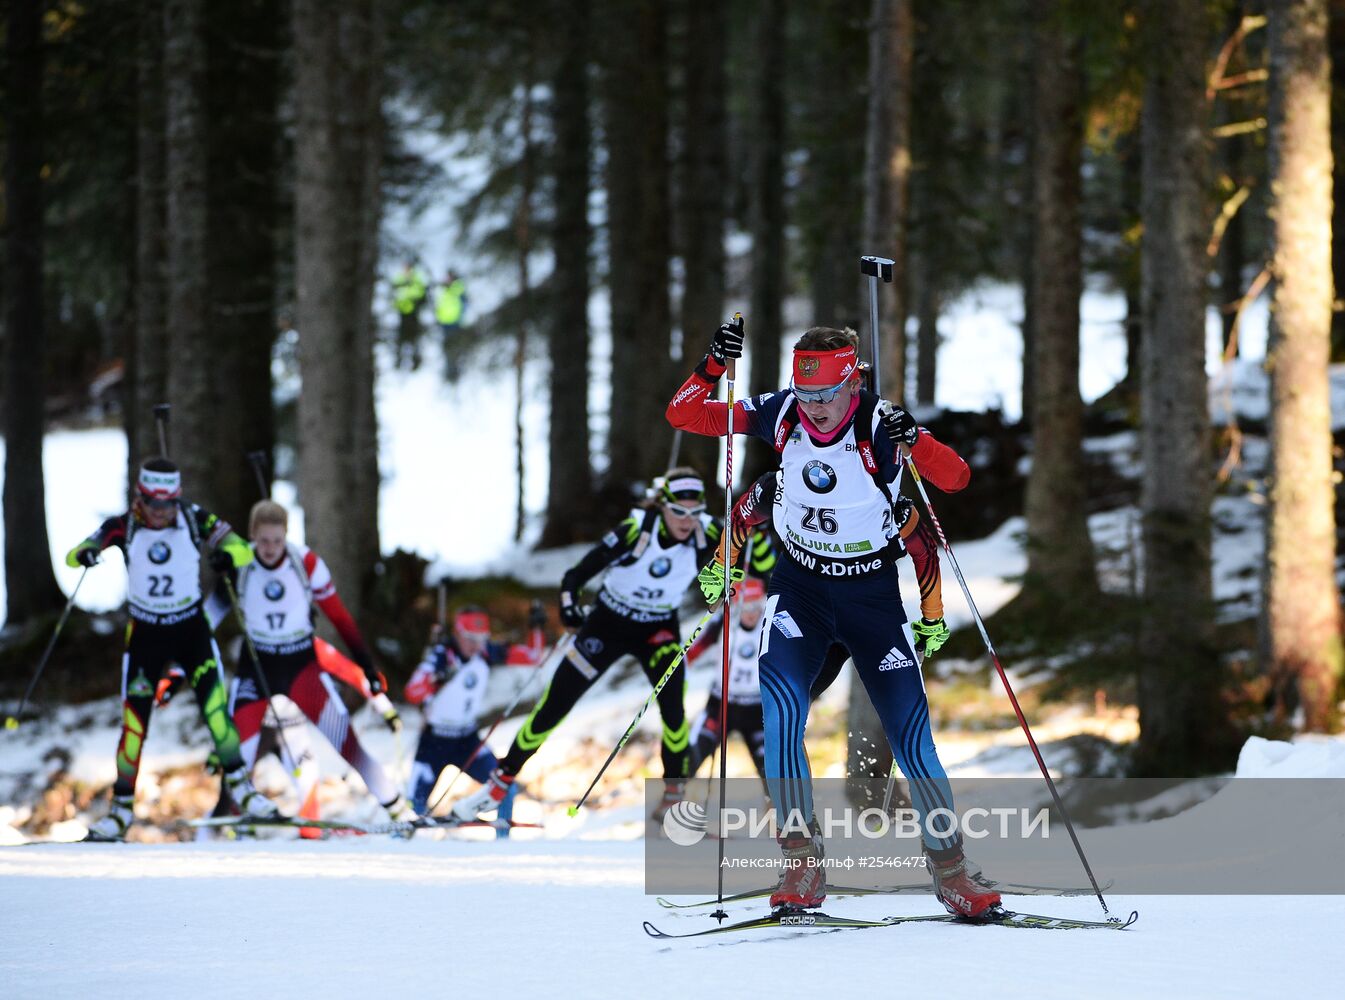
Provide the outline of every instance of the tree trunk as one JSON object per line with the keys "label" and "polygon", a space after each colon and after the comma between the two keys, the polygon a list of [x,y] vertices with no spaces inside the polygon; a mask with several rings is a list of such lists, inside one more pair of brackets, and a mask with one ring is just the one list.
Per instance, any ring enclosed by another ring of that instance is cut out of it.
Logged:
{"label": "tree trunk", "polygon": [[667,43],[664,5],[653,0],[606,0],[607,67],[609,278],[611,307],[612,383],[609,435],[609,482],[616,486],[647,480],[662,471],[661,450],[672,434],[662,414],[675,386],[670,356],[671,320],[668,286],[668,263],[671,247],[667,137]]}
{"label": "tree trunk", "polygon": [[300,486],[308,542],[324,556],[353,611],[358,615],[378,553],[376,425],[373,410],[373,340],[371,315],[378,209],[378,174],[382,127],[380,109],[383,14],[381,0],[347,0],[337,10],[316,0],[294,0],[293,23],[297,67],[295,84],[296,122],[296,284],[300,374],[304,385],[299,398]]}
{"label": "tree trunk", "polygon": [[215,381],[217,413],[214,454],[223,490],[218,512],[236,525],[244,525],[250,506],[260,497],[246,453],[261,450],[270,461],[275,435],[272,390],[271,358],[276,332],[276,237],[279,194],[279,74],[284,25],[267,0],[242,0],[210,8],[209,54],[210,162],[209,168],[210,294],[210,338],[220,353]]}
{"label": "tree trunk", "polygon": [[[751,379],[757,391],[771,391],[780,387],[786,261],[784,184],[785,116],[780,84],[786,73],[785,5],[783,0],[763,0],[755,6],[752,118],[753,122],[751,230],[753,237],[751,265],[751,305],[746,319]],[[778,455],[764,441],[749,439],[740,480],[746,485],[778,466]]]}
{"label": "tree trunk", "polygon": [[1141,498],[1146,613],[1142,623],[1138,694],[1141,731],[1135,770],[1149,775],[1189,773],[1227,765],[1229,724],[1220,702],[1221,675],[1215,648],[1211,579],[1211,444],[1204,362],[1205,250],[1211,216],[1205,201],[1209,158],[1206,133],[1205,62],[1211,32],[1202,5],[1145,0],[1142,11],[1148,60],[1142,112],[1143,238],[1142,285],[1145,339],[1142,346],[1141,451],[1145,470]]}
{"label": "tree trunk", "polygon": [[206,113],[204,101],[205,55],[202,0],[164,0],[164,37],[167,138],[166,151],[166,251],[168,284],[166,322],[169,333],[169,402],[173,403],[171,457],[182,470],[184,495],[212,509],[225,499],[214,448],[215,422],[219,419],[215,396],[216,364],[219,354],[210,335],[207,270],[206,145]]}
{"label": "tree trunk", "polygon": [[[1244,213],[1240,209],[1230,218],[1220,241],[1218,258],[1220,315],[1222,330],[1222,345],[1224,353],[1228,355],[1233,330],[1237,317],[1236,307],[1244,292],[1242,277],[1246,259],[1244,244]],[[1250,180],[1243,175],[1243,137],[1234,135],[1225,139],[1223,152],[1232,184],[1231,193]],[[1233,344],[1233,358],[1241,353],[1240,344]]]}
{"label": "tree trunk", "polygon": [[[905,382],[908,197],[911,167],[911,92],[914,20],[911,0],[873,0],[871,25],[863,239],[863,253],[889,257],[895,261],[891,284],[880,283],[881,384],[885,397],[900,401],[905,398]],[[861,315],[868,315],[868,277],[861,279]]]}
{"label": "tree trunk", "polygon": [[137,94],[136,248],[135,327],[132,352],[128,352],[126,373],[125,420],[128,431],[128,482],[134,482],[139,463],[160,452],[152,411],[154,405],[168,400],[168,348],[166,264],[165,96],[163,74],[164,14],[161,0],[140,0],[138,21]]}
{"label": "tree trunk", "polygon": [[[682,368],[687,370],[699,360],[713,331],[725,320],[725,268],[724,232],[729,184],[727,121],[725,104],[727,87],[726,61],[729,25],[727,4],[687,2],[687,23],[684,53],[685,116],[682,131],[682,163],[680,193],[680,228],[685,279],[680,314],[682,337]],[[715,476],[719,453],[718,439],[683,433],[679,453],[679,464],[687,464],[709,477]]]}
{"label": "tree trunk", "polygon": [[359,245],[351,250],[357,269],[346,291],[353,326],[352,387],[352,437],[355,445],[350,517],[356,569],[346,586],[359,592],[359,604],[363,604],[372,585],[374,569],[382,556],[379,541],[379,495],[381,486],[375,389],[377,375],[374,351],[378,333],[372,309],[379,262],[379,236],[382,213],[381,167],[384,159],[386,124],[382,113],[389,0],[346,0],[351,9],[342,24],[341,44],[349,74],[346,96],[356,118],[343,133],[346,160],[353,169],[348,184],[350,203],[359,205],[357,236]]}
{"label": "tree trunk", "polygon": [[[1338,295],[1345,286],[1345,2],[1330,2],[1328,12],[1329,24],[1328,35],[1331,83],[1331,127],[1333,162],[1332,252],[1333,283]],[[1345,360],[1345,309],[1332,314],[1331,357],[1333,362]]]}
{"label": "tree trunk", "polygon": [[1079,389],[1080,298],[1082,291],[1082,166],[1084,81],[1080,61],[1081,41],[1065,22],[1066,10],[1061,0],[1034,0],[1036,82],[1034,87],[1033,242],[1032,288],[1034,393],[1032,463],[1025,494],[1028,561],[1026,591],[1047,606],[1066,601],[1086,605],[1098,589],[1091,539],[1088,532],[1082,438],[1083,409]]}
{"label": "tree trunk", "polygon": [[[1142,257],[1142,245],[1140,240],[1127,237],[1127,252],[1123,268],[1123,287],[1126,305],[1125,331],[1126,343],[1126,372],[1123,382],[1128,391],[1128,397],[1132,404],[1137,397],[1142,368],[1141,347],[1143,340],[1143,310],[1141,285]],[[1140,221],[1142,194],[1142,158],[1139,134],[1133,134],[1122,140],[1122,201],[1127,228],[1139,229],[1130,223]]]}
{"label": "tree trunk", "polygon": [[1295,679],[1307,731],[1330,732],[1339,726],[1338,702],[1343,660],[1339,595],[1335,580],[1335,528],[1331,421],[1327,372],[1333,292],[1331,266],[1332,155],[1330,144],[1330,76],[1326,42],[1327,0],[1273,0],[1268,6],[1270,75],[1269,160],[1272,195],[1272,308],[1267,363],[1271,378],[1271,457],[1263,621],[1272,675]]}
{"label": "tree trunk", "polygon": [[3,496],[4,554],[8,623],[17,624],[62,607],[65,599],[54,578],[46,521],[43,443],[45,420],[45,333],[43,319],[44,240],[42,171],[44,166],[42,88],[43,73],[42,6],[41,0],[18,0],[10,4],[7,28],[7,154],[5,176],[7,227],[5,254],[5,307],[2,413],[5,459]]}
{"label": "tree trunk", "polygon": [[555,218],[552,242],[555,264],[552,279],[553,295],[548,334],[550,366],[550,423],[548,435],[548,489],[546,519],[541,540],[542,546],[556,546],[580,540],[576,530],[591,499],[593,485],[589,446],[588,401],[589,372],[588,301],[590,292],[588,198],[590,187],[590,146],[588,116],[589,0],[550,7],[557,15],[552,22],[559,51],[552,99]]}
{"label": "tree trunk", "polygon": [[[1035,364],[1035,346],[1037,323],[1034,298],[1036,255],[1036,225],[1019,223],[1014,229],[1019,277],[1023,291],[1023,317],[1021,327],[1023,344],[1020,397],[1020,422],[1023,430],[1031,430],[1035,404],[1036,379]],[[1020,113],[1029,123],[1035,119],[1036,73],[1031,55],[1034,26],[1027,25],[1022,29],[1028,33],[1028,42],[1021,47],[1025,57],[1015,61],[1016,76],[1021,88],[1021,94],[1010,90],[1006,95],[1006,119],[1011,120]],[[1035,129],[1027,126],[1024,147],[1025,164],[1016,193],[1024,206],[1032,206],[1034,199],[1034,184],[1037,156]],[[1020,8],[1029,19],[1034,0],[1023,0]]]}
{"label": "tree trunk", "polygon": [[523,146],[520,170],[520,190],[515,219],[519,285],[520,315],[515,344],[515,412],[514,417],[516,486],[514,540],[519,543],[524,536],[526,518],[525,487],[525,448],[524,419],[528,330],[533,321],[534,299],[528,259],[532,251],[532,203],[534,195],[536,167],[533,93],[535,70],[534,44],[536,36],[530,22],[525,28],[527,43],[522,82],[523,91],[520,118],[520,136]]}

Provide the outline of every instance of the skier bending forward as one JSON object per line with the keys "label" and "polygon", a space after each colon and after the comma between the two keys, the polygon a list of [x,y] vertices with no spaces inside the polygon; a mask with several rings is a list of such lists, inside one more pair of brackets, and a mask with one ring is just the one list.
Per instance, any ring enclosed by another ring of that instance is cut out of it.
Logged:
{"label": "skier bending forward", "polygon": [[[624,654],[635,657],[652,685],[656,683],[682,648],[677,606],[720,540],[720,524],[705,511],[705,485],[699,475],[690,468],[670,469],[656,501],[634,511],[564,575],[560,590],[560,618],[565,627],[579,631],[543,696],[514,739],[512,746],[481,790],[456,802],[452,814],[464,822],[503,803],[520,770],[597,679]],[[685,663],[679,663],[657,699],[663,727],[661,757],[666,791],[655,817],[681,800],[689,770],[690,730],[684,707]],[[586,615],[576,598],[581,586],[603,569],[606,573],[594,609]]]}

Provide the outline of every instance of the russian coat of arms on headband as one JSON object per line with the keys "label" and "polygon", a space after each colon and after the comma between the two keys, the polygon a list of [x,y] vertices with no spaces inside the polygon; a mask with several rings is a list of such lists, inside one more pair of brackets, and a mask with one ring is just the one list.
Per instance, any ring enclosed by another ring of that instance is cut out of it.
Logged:
{"label": "russian coat of arms on headband", "polygon": [[818,372],[820,365],[820,359],[813,357],[802,357],[798,359],[798,366],[799,374],[805,377],[810,377],[814,375]]}

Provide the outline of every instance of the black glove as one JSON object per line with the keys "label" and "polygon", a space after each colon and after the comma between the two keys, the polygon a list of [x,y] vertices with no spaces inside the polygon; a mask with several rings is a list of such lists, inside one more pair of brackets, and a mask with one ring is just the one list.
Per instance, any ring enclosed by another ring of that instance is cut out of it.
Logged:
{"label": "black glove", "polygon": [[744,330],[742,318],[738,316],[732,321],[721,325],[714,335],[709,351],[710,357],[722,366],[727,366],[727,361],[739,359],[743,356]]}
{"label": "black glove", "polygon": [[92,546],[79,549],[75,555],[77,562],[84,567],[92,567],[99,563],[100,559],[100,554],[97,547]]}
{"label": "black glove", "polygon": [[386,679],[378,669],[366,651],[352,651],[351,657],[363,672],[369,684],[371,695],[383,694],[387,689]]}
{"label": "black glove", "polygon": [[919,429],[915,420],[908,412],[899,405],[884,401],[880,411],[880,422],[894,443],[914,447],[918,439]]}
{"label": "black glove", "polygon": [[899,494],[892,502],[893,521],[899,537],[905,538],[907,533],[906,526],[915,511],[915,505],[913,500]]}
{"label": "black glove", "polygon": [[537,629],[544,628],[547,623],[547,615],[544,605],[541,600],[535,600],[531,604],[527,624],[529,629]]}
{"label": "black glove", "polygon": [[210,552],[208,559],[211,567],[216,573],[222,574],[232,571],[234,567],[234,561],[231,554],[226,549],[215,549]]}
{"label": "black glove", "polygon": [[583,626],[585,620],[584,609],[574,601],[573,596],[570,591],[560,591],[560,619],[565,628],[578,629]]}

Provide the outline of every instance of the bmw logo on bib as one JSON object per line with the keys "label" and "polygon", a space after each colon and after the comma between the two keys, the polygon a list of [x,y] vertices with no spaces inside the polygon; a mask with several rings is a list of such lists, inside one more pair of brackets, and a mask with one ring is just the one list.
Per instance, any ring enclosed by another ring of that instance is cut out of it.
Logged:
{"label": "bmw logo on bib", "polygon": [[670,558],[666,557],[660,557],[651,564],[649,572],[651,576],[658,578],[664,577],[670,572],[672,564]]}
{"label": "bmw logo on bib", "polygon": [[152,563],[161,565],[167,562],[171,557],[171,549],[169,545],[162,541],[155,541],[148,550],[148,557]]}
{"label": "bmw logo on bib", "polygon": [[465,688],[470,689],[476,686],[477,682],[477,677],[472,673],[466,673],[463,678],[463,683]]}
{"label": "bmw logo on bib", "polygon": [[755,640],[749,640],[740,644],[738,648],[737,655],[744,660],[755,656],[757,652],[757,645]]}
{"label": "bmw logo on bib", "polygon": [[264,589],[264,593],[267,598],[272,601],[278,601],[285,595],[285,586],[278,580],[273,579],[268,581]]}
{"label": "bmw logo on bib", "polygon": [[802,472],[803,479],[806,486],[815,493],[824,494],[834,489],[837,479],[834,469],[825,463],[818,460],[812,460],[805,465]]}

